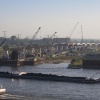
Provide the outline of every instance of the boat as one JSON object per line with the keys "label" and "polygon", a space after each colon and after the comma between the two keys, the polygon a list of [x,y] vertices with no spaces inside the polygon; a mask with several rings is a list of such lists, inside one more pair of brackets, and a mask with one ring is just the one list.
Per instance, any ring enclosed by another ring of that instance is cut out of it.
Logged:
{"label": "boat", "polygon": [[[100,69],[100,53],[93,52],[85,54],[82,58],[82,61],[77,61],[74,59],[72,59],[70,64],[69,64],[67,68],[71,68],[76,69],[74,68],[79,69],[79,68],[88,69]],[[75,64],[78,63],[80,64]],[[82,62],[82,63],[81,64],[81,62]]]}
{"label": "boat", "polygon": [[94,78],[96,79],[92,78],[82,77],[77,77],[73,76],[75,77],[69,76],[61,76],[49,74],[33,73],[22,73],[20,76],[20,78],[27,79],[31,79],[42,80],[55,81],[65,82],[69,82],[82,83],[95,83],[100,82],[100,78]]}
{"label": "boat", "polygon": [[5,72],[0,72],[0,77],[5,78],[21,79],[32,79],[37,80],[52,81],[67,82],[82,83],[88,83],[86,84],[90,83],[88,84],[93,83],[99,83],[100,82],[100,78],[96,78],[90,77],[92,78],[82,77],[77,77],[73,76],[75,77],[69,76],[61,76],[49,74],[35,73],[20,72],[14,72],[16,73],[11,72],[13,73]]}
{"label": "boat", "polygon": [[100,69],[100,53],[90,53],[86,54],[82,59],[83,64],[82,62],[82,68],[87,68],[96,69]]}
{"label": "boat", "polygon": [[0,85],[0,94],[4,94],[6,91],[6,89],[2,87],[4,86],[1,84]]}
{"label": "boat", "polygon": [[40,59],[35,59],[35,57],[33,57],[33,55],[25,57],[26,58],[20,58],[17,50],[13,50],[11,54],[12,55],[7,56],[9,55],[5,56],[3,54],[3,56],[0,60],[0,66],[17,66],[30,65],[38,64],[42,63],[42,60]]}
{"label": "boat", "polygon": [[19,55],[17,50],[13,50],[11,54],[8,56],[8,53],[5,57],[4,54],[0,60],[0,66],[15,66],[28,65],[34,65],[34,59],[31,59],[27,58],[23,59],[19,58]]}

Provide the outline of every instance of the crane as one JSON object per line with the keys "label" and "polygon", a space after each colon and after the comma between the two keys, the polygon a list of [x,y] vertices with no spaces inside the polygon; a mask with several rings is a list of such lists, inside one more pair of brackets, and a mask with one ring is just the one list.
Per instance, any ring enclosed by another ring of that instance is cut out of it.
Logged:
{"label": "crane", "polygon": [[72,31],[69,37],[70,38],[73,33],[74,32],[76,28],[79,23],[80,22],[77,22]]}
{"label": "crane", "polygon": [[58,32],[56,32],[49,38],[52,39],[56,36],[54,35]]}
{"label": "crane", "polygon": [[49,39],[49,44],[53,44],[53,38],[56,36],[54,35],[58,32],[55,32]]}
{"label": "crane", "polygon": [[82,24],[81,27],[81,32],[82,38],[81,43],[83,43],[83,35]]}
{"label": "crane", "polygon": [[35,33],[33,37],[33,39],[35,39],[41,28],[40,26],[37,31]]}

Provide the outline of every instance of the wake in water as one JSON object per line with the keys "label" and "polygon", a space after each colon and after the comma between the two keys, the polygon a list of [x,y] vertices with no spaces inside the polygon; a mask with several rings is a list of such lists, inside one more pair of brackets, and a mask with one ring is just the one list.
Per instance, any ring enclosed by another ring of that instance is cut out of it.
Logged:
{"label": "wake in water", "polygon": [[1,96],[0,94],[0,99],[13,100],[32,100],[32,98],[24,96],[16,95],[6,94],[2,94]]}

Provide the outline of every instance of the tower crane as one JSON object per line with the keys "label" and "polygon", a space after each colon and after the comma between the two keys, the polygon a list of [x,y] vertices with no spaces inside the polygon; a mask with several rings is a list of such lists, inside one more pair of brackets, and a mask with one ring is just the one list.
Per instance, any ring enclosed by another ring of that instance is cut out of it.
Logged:
{"label": "tower crane", "polygon": [[40,26],[37,31],[35,33],[33,37],[33,39],[35,39],[41,28]]}

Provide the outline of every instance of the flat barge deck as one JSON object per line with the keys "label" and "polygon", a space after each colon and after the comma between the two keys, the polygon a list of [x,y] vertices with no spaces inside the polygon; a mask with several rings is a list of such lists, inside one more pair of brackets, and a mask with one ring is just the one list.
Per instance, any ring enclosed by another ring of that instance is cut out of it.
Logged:
{"label": "flat barge deck", "polygon": [[25,73],[27,72],[16,73],[2,72],[0,72],[0,77],[5,78],[21,79],[30,79],[39,80],[52,81],[67,82],[83,83],[99,83],[100,82],[100,78],[95,79],[91,78],[83,77],[75,77],[65,76],[61,76],[49,74],[35,73]]}

